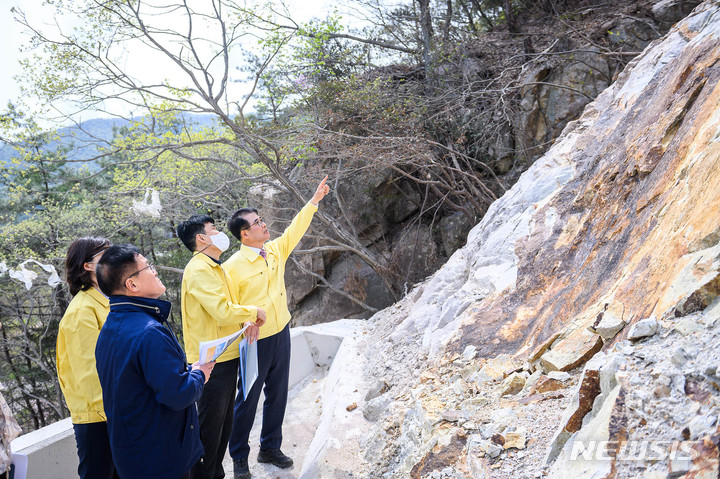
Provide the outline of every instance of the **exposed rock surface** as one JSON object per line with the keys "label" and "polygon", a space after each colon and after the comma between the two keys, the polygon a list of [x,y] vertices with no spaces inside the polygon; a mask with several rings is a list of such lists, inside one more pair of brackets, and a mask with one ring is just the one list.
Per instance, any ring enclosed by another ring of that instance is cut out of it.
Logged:
{"label": "exposed rock surface", "polygon": [[[362,411],[372,410],[377,397],[393,398],[361,437],[331,439],[321,457],[328,468],[358,477],[662,477],[686,474],[693,478],[717,470],[717,417],[720,412],[720,302],[714,282],[720,269],[720,54],[720,1],[707,1],[648,48],[563,133],[559,139],[490,210],[444,267],[396,304],[375,315],[364,374],[385,382],[388,390],[358,405]],[[694,441],[678,445],[698,453],[628,461],[627,451],[593,451],[586,460],[577,460],[579,441],[619,445],[660,440],[663,452],[676,441]],[[657,332],[635,342],[626,338],[633,325],[650,316],[657,319]],[[345,447],[363,449],[363,462],[343,466],[332,453]],[[626,327],[600,335],[598,314],[610,310]],[[556,374],[564,369],[570,378],[541,392],[543,374]],[[510,377],[526,379],[519,392],[502,396],[498,389]],[[693,295],[701,300],[682,308]],[[524,443],[524,449],[503,445]]]}
{"label": "exposed rock surface", "polygon": [[[457,142],[465,142],[474,137],[484,137],[470,155],[488,164],[506,188],[555,142],[568,123],[578,119],[585,107],[618,78],[622,69],[630,59],[692,10],[700,2],[689,0],[645,0],[634,2],[574,0],[556,3],[558,16],[529,16],[525,34],[536,46],[521,47],[516,38],[497,31],[487,35],[458,59],[458,65],[444,65],[464,78],[485,78],[513,71],[502,83],[503,98],[491,101],[508,105],[508,112],[501,108],[490,118],[484,116],[489,111],[485,100],[468,99],[463,107],[452,115],[469,119],[459,128]],[[365,246],[371,248],[391,270],[399,273],[395,287],[402,292],[431,274],[465,243],[476,216],[483,214],[485,203],[479,210],[466,204],[447,206],[423,215],[422,186],[387,168],[364,168],[339,182],[335,194],[323,203],[323,209],[342,219]],[[376,273],[368,266],[346,258],[336,251],[304,257],[297,255],[288,265],[288,295],[295,326],[312,324],[345,317],[370,317],[370,313],[351,297],[376,309],[387,307],[395,300]],[[297,205],[288,208],[288,198],[281,202],[282,194],[260,186],[250,202],[274,208],[265,215],[278,220],[271,228],[274,235],[280,233]],[[586,224],[582,214],[592,197],[562,199],[568,205],[573,200],[574,216],[559,210],[571,229]],[[554,2],[526,2],[526,14],[548,8]],[[617,189],[617,197],[627,191],[629,174],[616,176],[624,186]],[[556,185],[546,184],[536,193],[542,198],[544,189],[554,190]],[[319,246],[307,238],[299,249]],[[548,222],[554,217],[555,212],[550,208],[545,212]],[[555,174],[564,174],[560,168],[553,168]],[[650,155],[660,155],[663,146]],[[498,194],[503,188],[495,184]],[[337,201],[341,197],[344,208]]]}

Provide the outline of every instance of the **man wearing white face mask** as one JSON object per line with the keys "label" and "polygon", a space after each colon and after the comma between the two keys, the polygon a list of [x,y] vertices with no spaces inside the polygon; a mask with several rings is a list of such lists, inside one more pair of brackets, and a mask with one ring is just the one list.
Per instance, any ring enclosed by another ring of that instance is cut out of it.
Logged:
{"label": "man wearing white face mask", "polygon": [[[178,225],[176,234],[193,254],[184,271],[182,282],[182,312],[183,334],[186,354],[189,362],[193,363],[199,360],[199,342],[217,339],[235,333],[246,324],[251,325],[245,333],[251,343],[257,339],[260,327],[265,321],[265,311],[255,306],[238,304],[228,286],[227,278],[220,261],[220,256],[229,246],[230,241],[227,235],[217,230],[211,217],[206,215],[196,215]],[[232,428],[234,403],[238,373],[239,348],[230,348],[216,360],[213,374],[205,385],[201,398],[197,403],[200,426],[200,433],[205,453],[202,460],[194,466],[191,477],[211,479],[225,477],[222,464]]]}

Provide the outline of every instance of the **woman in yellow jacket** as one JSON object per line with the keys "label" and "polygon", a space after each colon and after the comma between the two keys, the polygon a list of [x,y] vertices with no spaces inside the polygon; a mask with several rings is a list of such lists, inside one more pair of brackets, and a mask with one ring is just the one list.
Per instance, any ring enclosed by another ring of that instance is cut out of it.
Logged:
{"label": "woman in yellow jacket", "polygon": [[72,418],[79,458],[78,473],[81,479],[110,478],[116,477],[110,449],[101,388],[96,369],[95,348],[100,330],[109,312],[108,298],[100,292],[95,275],[95,269],[101,256],[112,245],[108,239],[97,237],[84,237],[76,240],[69,247],[66,258],[66,278],[73,298],[60,322],[57,340],[56,361],[59,382]]}

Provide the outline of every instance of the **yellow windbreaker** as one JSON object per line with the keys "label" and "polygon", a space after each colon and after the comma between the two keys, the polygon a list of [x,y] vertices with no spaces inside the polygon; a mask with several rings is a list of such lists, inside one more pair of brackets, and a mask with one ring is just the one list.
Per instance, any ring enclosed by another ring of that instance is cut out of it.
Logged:
{"label": "yellow windbreaker", "polygon": [[59,325],[56,349],[56,364],[59,382],[74,424],[101,422],[106,420],[103,405],[102,392],[96,368],[95,349],[99,333],[109,312],[109,300],[101,293],[92,287],[87,290],[78,292],[70,303]]}
{"label": "yellow windbreaker", "polygon": [[265,324],[260,328],[259,339],[267,338],[283,330],[290,320],[284,278],[286,262],[290,254],[305,233],[310,224],[317,207],[310,202],[304,206],[281,236],[264,244],[267,255],[266,261],[253,250],[244,245],[223,264],[228,274],[231,290],[240,304],[251,304],[266,311],[267,319]]}
{"label": "yellow windbreaker", "polygon": [[[224,269],[205,254],[196,252],[184,269],[181,293],[181,307],[184,345],[188,361],[193,363],[199,360],[199,342],[222,338],[238,331],[247,320],[254,321],[257,317],[257,306],[240,306],[231,293]],[[231,347],[218,358],[217,363],[239,358],[239,348]]]}

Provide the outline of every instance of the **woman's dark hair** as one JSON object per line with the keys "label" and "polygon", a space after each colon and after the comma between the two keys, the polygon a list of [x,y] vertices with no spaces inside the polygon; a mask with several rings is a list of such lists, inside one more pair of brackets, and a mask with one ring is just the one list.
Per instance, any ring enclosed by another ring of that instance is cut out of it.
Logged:
{"label": "woman's dark hair", "polygon": [[69,286],[70,292],[74,297],[80,291],[84,291],[88,289],[92,286],[92,272],[85,270],[84,264],[92,261],[94,256],[108,249],[112,244],[108,239],[100,237],[82,237],[72,242],[69,246],[65,261],[66,279]]}
{"label": "woman's dark hair", "polygon": [[208,223],[214,224],[213,218],[207,215],[194,215],[187,220],[179,224],[176,229],[177,235],[186,247],[193,253],[197,247],[196,242],[196,234],[205,234],[205,225]]}
{"label": "woman's dark hair", "polygon": [[228,223],[228,228],[235,238],[241,241],[241,231],[250,227],[250,223],[243,217],[246,215],[252,213],[258,214],[257,209],[253,208],[243,208],[236,211],[232,216]]}
{"label": "woman's dark hair", "polygon": [[141,254],[140,250],[133,245],[127,244],[121,244],[119,245],[114,245],[105,252],[99,261],[96,271],[96,275],[99,287],[105,295],[110,296],[123,290],[124,286],[124,280],[137,269],[136,262],[136,257]]}

